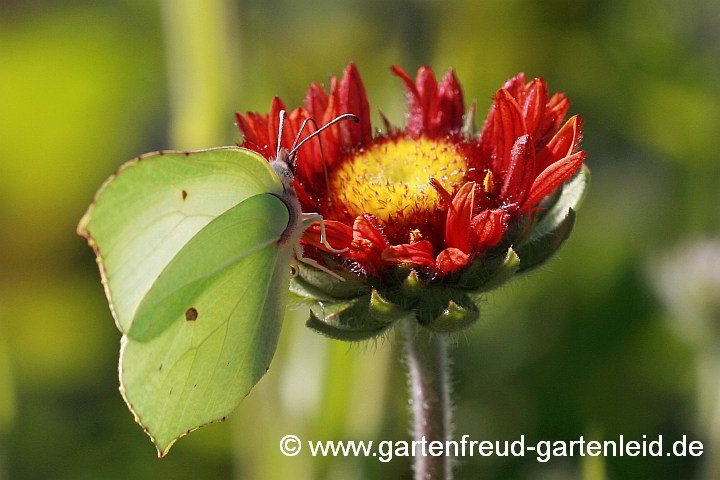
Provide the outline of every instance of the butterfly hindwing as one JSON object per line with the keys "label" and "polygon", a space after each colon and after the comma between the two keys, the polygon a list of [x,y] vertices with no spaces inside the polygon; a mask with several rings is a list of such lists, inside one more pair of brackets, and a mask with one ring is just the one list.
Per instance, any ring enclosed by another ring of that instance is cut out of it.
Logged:
{"label": "butterfly hindwing", "polygon": [[148,431],[162,456],[179,436],[208,423],[225,418],[265,373],[275,350],[284,315],[289,280],[292,246],[278,242],[290,218],[286,204],[272,194],[260,194],[245,200],[210,222],[178,252],[154,282],[140,304],[130,328],[124,336],[120,367],[121,390],[137,421]]}

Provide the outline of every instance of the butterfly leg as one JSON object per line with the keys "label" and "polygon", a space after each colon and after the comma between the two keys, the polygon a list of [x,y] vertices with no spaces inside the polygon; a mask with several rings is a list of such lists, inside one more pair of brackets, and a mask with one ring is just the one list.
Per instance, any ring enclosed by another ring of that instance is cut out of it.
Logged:
{"label": "butterfly leg", "polygon": [[340,249],[335,249],[328,243],[327,238],[324,221],[322,215],[316,214],[302,214],[302,223],[304,227],[308,227],[309,225],[317,222],[320,226],[321,243],[331,252],[336,253],[340,253],[344,252],[348,250],[348,248]]}
{"label": "butterfly leg", "polygon": [[299,245],[295,245],[294,250],[295,258],[300,262],[304,263],[322,271],[334,277],[341,281],[345,281],[345,278],[344,278],[326,267],[320,264],[315,260],[310,258],[304,257],[303,253],[302,246],[298,244]]}

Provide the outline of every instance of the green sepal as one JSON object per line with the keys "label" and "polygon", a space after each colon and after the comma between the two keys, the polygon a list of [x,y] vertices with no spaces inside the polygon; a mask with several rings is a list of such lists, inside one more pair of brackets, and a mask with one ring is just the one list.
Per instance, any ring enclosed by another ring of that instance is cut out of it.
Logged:
{"label": "green sepal", "polygon": [[370,293],[370,287],[357,277],[341,268],[337,268],[337,263],[327,260],[324,265],[344,279],[343,281],[327,273],[298,262],[296,266],[298,273],[291,281],[290,291],[299,296],[318,301],[335,301],[351,299]]}
{"label": "green sepal", "polygon": [[341,302],[328,305],[324,304],[319,305],[320,311],[318,315],[311,309],[309,318],[305,325],[317,332],[335,339],[347,341],[356,341],[368,339],[381,334],[397,320],[409,314],[381,297],[377,292],[373,293],[348,302]]}
{"label": "green sepal", "polygon": [[450,300],[446,309],[430,322],[423,325],[433,332],[440,333],[453,333],[466,328],[473,324],[479,317],[479,313],[476,308],[466,308],[458,304],[452,300]]}
{"label": "green sepal", "polygon": [[374,329],[363,329],[357,328],[353,329],[347,328],[341,328],[336,325],[325,322],[321,320],[311,311],[308,319],[306,322],[306,326],[317,333],[336,340],[354,342],[368,340],[383,334],[388,329],[390,325],[388,325]]}
{"label": "green sepal", "polygon": [[516,249],[520,258],[520,266],[517,272],[524,272],[539,266],[547,261],[560,247],[567,239],[572,231],[575,221],[576,214],[572,208],[569,208],[566,217],[560,223],[556,225],[554,230],[548,231],[538,236],[533,235],[530,239],[517,246]]}
{"label": "green sepal", "polygon": [[412,269],[400,286],[399,290],[402,295],[406,297],[413,298],[422,295],[426,287],[425,283],[418,277],[417,271]]}
{"label": "green sepal", "polygon": [[510,280],[519,267],[520,263],[516,253],[512,248],[508,248],[504,253],[498,252],[492,255],[488,255],[477,259],[461,273],[453,285],[458,288],[475,292],[481,292],[490,290],[499,287],[506,281]]}
{"label": "green sepal", "polygon": [[560,189],[554,194],[550,195],[538,204],[539,211],[534,217],[534,225],[530,234],[530,241],[556,229],[558,225],[566,220],[569,208],[577,211],[585,197],[590,180],[590,171],[588,167],[583,165],[580,171]]}
{"label": "green sepal", "polygon": [[438,287],[426,288],[424,295],[420,298],[415,311],[416,318],[420,324],[436,332],[450,333],[467,327],[479,318],[479,312],[471,298],[463,291],[450,288]]}
{"label": "green sepal", "polygon": [[556,193],[545,198],[539,205],[539,210],[534,216],[532,228],[526,238],[518,242],[515,249],[521,260],[521,264],[518,273],[526,271],[539,266],[550,258],[568,238],[574,226],[576,209],[580,206],[585,196],[590,179],[590,171],[584,164],[580,171]]}
{"label": "green sepal", "polygon": [[480,287],[474,290],[473,293],[480,293],[489,291],[499,287],[510,281],[519,270],[521,265],[521,260],[520,258],[513,248],[509,248],[501,265],[496,269],[492,273]]}
{"label": "green sepal", "polygon": [[369,312],[371,318],[384,322],[391,323],[407,316],[409,312],[398,305],[388,300],[380,295],[374,288],[370,297]]}

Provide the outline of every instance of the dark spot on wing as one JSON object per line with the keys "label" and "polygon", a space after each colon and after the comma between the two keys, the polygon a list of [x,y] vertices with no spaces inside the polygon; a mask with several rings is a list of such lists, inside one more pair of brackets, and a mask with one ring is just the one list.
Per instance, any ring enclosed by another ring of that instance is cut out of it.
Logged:
{"label": "dark spot on wing", "polygon": [[158,367],[158,371],[162,371],[163,365],[164,364],[160,364],[159,369]]}
{"label": "dark spot on wing", "polygon": [[198,314],[197,310],[193,307],[191,307],[185,312],[185,316],[187,321],[194,321],[198,318]]}
{"label": "dark spot on wing", "polygon": [[182,190],[182,197],[184,201],[187,198],[188,194],[186,190]]}

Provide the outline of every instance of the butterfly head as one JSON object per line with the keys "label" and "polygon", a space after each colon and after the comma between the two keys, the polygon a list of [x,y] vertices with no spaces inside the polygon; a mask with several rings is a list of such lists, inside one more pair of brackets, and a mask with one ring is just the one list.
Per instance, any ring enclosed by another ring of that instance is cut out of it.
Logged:
{"label": "butterfly head", "polygon": [[295,168],[295,153],[290,153],[286,148],[280,148],[276,157],[270,161],[270,166],[278,177],[286,192],[292,191],[292,186]]}

